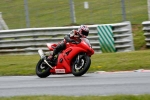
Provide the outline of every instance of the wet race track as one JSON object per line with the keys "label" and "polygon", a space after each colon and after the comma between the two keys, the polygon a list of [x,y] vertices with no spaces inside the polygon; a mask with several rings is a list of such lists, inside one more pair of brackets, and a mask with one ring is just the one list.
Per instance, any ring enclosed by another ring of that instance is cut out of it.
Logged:
{"label": "wet race track", "polygon": [[65,75],[50,75],[49,77],[45,78],[39,78],[36,76],[8,76],[0,77],[0,96],[9,96],[28,95],[46,95],[44,94],[53,95],[77,96],[86,95],[105,95],[124,94],[149,94],[150,92],[150,72],[120,72],[118,73],[90,73],[86,74],[81,77],[75,77],[71,74]]}

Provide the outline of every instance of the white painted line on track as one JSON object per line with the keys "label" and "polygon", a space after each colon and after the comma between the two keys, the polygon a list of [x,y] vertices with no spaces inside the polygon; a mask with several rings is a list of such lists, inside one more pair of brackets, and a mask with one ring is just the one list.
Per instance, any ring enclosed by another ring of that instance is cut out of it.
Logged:
{"label": "white painted line on track", "polygon": [[140,69],[136,70],[130,71],[116,71],[112,72],[102,71],[97,71],[93,73],[99,74],[110,73],[123,73],[136,72],[150,72],[150,70]]}

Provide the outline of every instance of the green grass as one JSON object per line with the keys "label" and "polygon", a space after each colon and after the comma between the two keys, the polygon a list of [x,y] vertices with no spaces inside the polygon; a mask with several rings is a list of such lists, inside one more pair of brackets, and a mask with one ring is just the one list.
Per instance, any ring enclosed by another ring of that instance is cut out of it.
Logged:
{"label": "green grass", "polygon": [[[61,26],[72,25],[71,19],[70,16],[70,11],[69,0],[26,0],[28,1],[28,5],[30,22],[30,27],[44,27],[57,26]],[[89,1],[89,9],[84,9],[83,3],[85,0],[72,0],[74,1],[76,19],[76,23],[73,24],[99,24],[112,23],[121,22],[123,21],[122,17],[121,0],[86,0],[88,3]],[[3,14],[3,18],[6,22],[8,26],[10,29],[19,28],[25,28],[26,26],[26,19],[24,7],[24,0],[0,0],[0,10]],[[148,20],[147,1],[148,0],[125,0],[126,18],[127,21],[131,21],[132,24],[140,24],[144,21]]]}
{"label": "green grass", "polygon": [[42,96],[27,96],[11,97],[0,97],[0,100],[150,100],[150,95],[122,95],[106,96],[76,96],[78,97],[72,96],[54,96],[44,95]]}
{"label": "green grass", "polygon": [[146,49],[146,44],[145,40],[144,31],[142,30],[143,26],[139,24],[136,24],[132,25],[132,27],[133,39],[135,50],[141,50]]}
{"label": "green grass", "polygon": [[38,63],[39,57],[38,55],[6,55],[2,56],[1,54],[0,59],[0,64],[1,62],[0,67],[0,76],[3,75],[34,75],[35,73],[35,68],[37,61]]}
{"label": "green grass", "polygon": [[[150,61],[149,63],[150,55],[150,50],[142,50],[140,51],[129,52],[121,53],[97,53],[95,54],[91,57],[92,61],[91,66],[89,70],[89,72],[102,71],[124,71],[129,70],[146,69],[150,69]],[[1,55],[0,58],[0,76],[11,75],[35,75],[35,67],[37,63],[40,58],[38,55]]]}
{"label": "green grass", "polygon": [[150,69],[150,62],[147,60],[150,59],[150,51],[148,50],[143,50],[141,51],[130,52],[122,53],[109,53],[99,54],[95,54],[92,58],[92,63],[90,71],[102,70],[105,71],[124,71],[129,70],[146,69]]}

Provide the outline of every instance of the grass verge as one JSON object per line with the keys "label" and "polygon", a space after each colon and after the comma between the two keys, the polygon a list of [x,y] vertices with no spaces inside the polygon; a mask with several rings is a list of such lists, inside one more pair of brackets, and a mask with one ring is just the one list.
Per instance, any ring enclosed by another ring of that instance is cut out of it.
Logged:
{"label": "grass verge", "polygon": [[[150,50],[143,50],[139,51],[130,52],[118,53],[95,53],[91,58],[92,61],[91,66],[89,70],[89,72],[93,72],[102,70],[105,71],[124,71],[129,70],[146,69],[150,69],[150,61],[149,63],[150,55]],[[40,59],[38,55],[1,55],[0,58],[0,76],[15,75],[35,75],[35,67],[39,59]]]}
{"label": "grass verge", "polygon": [[40,96],[27,96],[11,97],[0,97],[0,100],[150,100],[150,95],[146,94],[148,95],[144,94],[146,95],[122,95],[106,96],[81,96],[77,97],[73,96],[50,96],[46,95]]}
{"label": "grass verge", "polygon": [[[54,1],[48,0],[28,0],[28,6],[30,23],[30,28],[40,27],[44,27],[73,25],[71,21],[70,14],[70,9],[69,0],[52,0]],[[74,25],[77,24],[98,24],[113,23],[117,23],[123,21],[122,19],[122,15],[121,0],[86,0],[89,4],[89,9],[84,9],[84,5],[85,0],[74,0],[74,6],[76,22]],[[2,12],[3,18],[7,24],[9,28],[10,29],[26,28],[26,20],[24,4],[24,0],[0,0],[0,11]],[[147,0],[125,0],[126,21],[131,21],[132,24],[140,24],[144,21],[148,20],[147,5]]]}

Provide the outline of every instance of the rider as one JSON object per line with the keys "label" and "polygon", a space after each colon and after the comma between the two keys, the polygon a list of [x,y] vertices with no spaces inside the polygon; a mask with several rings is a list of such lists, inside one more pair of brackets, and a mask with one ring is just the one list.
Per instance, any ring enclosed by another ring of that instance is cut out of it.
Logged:
{"label": "rider", "polygon": [[66,48],[66,43],[69,42],[70,42],[74,43],[80,39],[78,38],[86,38],[88,36],[89,32],[89,28],[85,25],[81,25],[78,29],[79,30],[73,30],[63,38],[65,39],[59,43],[54,50],[53,53],[50,57],[51,60],[53,60],[55,55],[59,54],[58,53]]}

